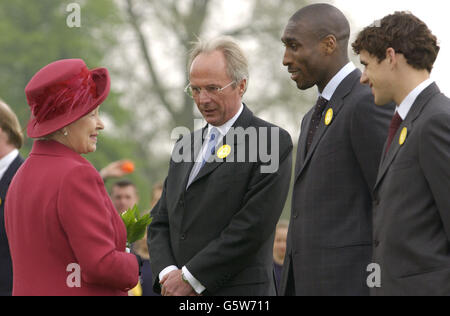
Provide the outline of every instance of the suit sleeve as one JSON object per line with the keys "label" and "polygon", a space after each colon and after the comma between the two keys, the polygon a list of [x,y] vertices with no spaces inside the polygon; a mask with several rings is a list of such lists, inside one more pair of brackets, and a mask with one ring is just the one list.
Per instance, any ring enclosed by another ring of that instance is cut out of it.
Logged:
{"label": "suit sleeve", "polygon": [[110,197],[105,196],[102,180],[95,170],[83,165],[72,170],[63,178],[58,198],[58,212],[59,218],[80,267],[83,281],[89,284],[95,284],[109,287],[124,291],[134,287],[138,281],[139,267],[135,256],[116,249],[115,239],[116,233],[113,226],[111,210],[108,209],[105,199]]}
{"label": "suit sleeve", "polygon": [[159,273],[164,269],[172,265],[177,265],[171,249],[170,238],[169,219],[167,207],[166,195],[167,179],[164,183],[163,191],[160,199],[151,212],[152,216],[152,222],[148,228],[147,242],[149,251],[151,255],[151,263],[153,283],[153,287],[156,292],[160,292],[161,291],[159,283]]}
{"label": "suit sleeve", "polygon": [[285,131],[280,146],[280,165],[277,172],[265,174],[260,172],[260,164],[256,166],[247,192],[244,198],[243,206],[234,216],[218,238],[212,241],[186,264],[186,267],[195,277],[212,294],[218,290],[230,279],[249,265],[249,254],[256,253],[265,242],[272,236],[286,200],[290,183],[292,164],[292,142],[289,135]]}
{"label": "suit sleeve", "polygon": [[429,185],[442,220],[448,238],[450,241],[450,195],[449,195],[450,181],[450,114],[439,114],[432,117],[425,123],[420,136],[419,160],[425,176]]}
{"label": "suit sleeve", "polygon": [[394,104],[382,106],[375,105],[371,92],[361,93],[356,99],[354,106],[351,124],[351,133],[350,137],[352,142],[352,147],[369,189],[371,192],[375,184],[384,145],[387,139],[390,122],[394,113]]}

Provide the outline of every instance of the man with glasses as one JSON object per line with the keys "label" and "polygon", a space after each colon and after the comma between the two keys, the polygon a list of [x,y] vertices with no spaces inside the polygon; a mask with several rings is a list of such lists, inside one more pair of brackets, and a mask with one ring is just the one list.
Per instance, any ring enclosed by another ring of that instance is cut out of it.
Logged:
{"label": "man with glasses", "polygon": [[[175,147],[174,153],[182,150],[189,159],[178,162],[172,157],[168,176],[165,182],[161,199],[152,211],[153,221],[149,228],[148,239],[155,289],[165,295],[263,296],[276,294],[273,273],[272,251],[275,228],[286,199],[290,182],[292,142],[286,131],[256,117],[242,101],[248,82],[248,63],[240,47],[231,39],[224,37],[207,42],[198,42],[192,52],[189,65],[190,83],[185,91],[192,97],[207,123],[206,127],[180,140]],[[269,162],[262,158],[261,152],[269,153],[279,161],[278,168],[272,172],[262,172]],[[278,137],[264,137],[261,131],[272,133]],[[244,137],[236,134],[237,129],[245,133]]]}

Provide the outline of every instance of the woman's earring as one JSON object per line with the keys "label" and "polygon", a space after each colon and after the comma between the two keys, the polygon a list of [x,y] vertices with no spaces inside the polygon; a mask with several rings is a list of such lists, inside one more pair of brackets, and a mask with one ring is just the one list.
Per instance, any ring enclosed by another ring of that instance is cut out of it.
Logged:
{"label": "woman's earring", "polygon": [[68,136],[68,134],[67,130],[64,130],[63,133],[64,136]]}

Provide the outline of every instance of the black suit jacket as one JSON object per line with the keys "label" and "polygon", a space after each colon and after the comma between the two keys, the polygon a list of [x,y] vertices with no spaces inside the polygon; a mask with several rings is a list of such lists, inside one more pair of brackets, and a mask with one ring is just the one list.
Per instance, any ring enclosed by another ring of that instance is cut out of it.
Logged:
{"label": "black suit jacket", "polygon": [[369,289],[366,284],[366,269],[371,260],[372,244],[372,214],[372,190],[374,185],[383,146],[387,136],[389,124],[394,112],[394,106],[378,107],[374,104],[373,97],[369,88],[360,84],[361,71],[355,70],[345,78],[337,88],[324,113],[333,108],[334,115],[330,125],[326,126],[323,118],[316,133],[309,152],[305,155],[306,141],[313,109],[303,118],[297,156],[291,216],[283,276],[280,289],[282,295],[369,295]]}
{"label": "black suit jacket", "polygon": [[[373,288],[372,295],[450,295],[450,100],[441,93],[436,84],[432,84],[419,95],[398,131],[386,156],[381,163],[374,192],[375,199],[374,208],[374,253],[373,262],[379,264],[381,269],[381,288]],[[400,135],[406,127],[408,134],[404,143],[400,144]]]}
{"label": "black suit jacket", "polygon": [[185,265],[192,275],[206,287],[206,295],[226,296],[231,295],[250,295],[259,296],[276,294],[273,276],[273,243],[275,227],[283,209],[289,188],[292,160],[292,140],[287,132],[254,116],[246,106],[233,127],[256,128],[258,141],[263,138],[264,128],[277,128],[279,134],[269,145],[274,154],[279,155],[279,168],[275,173],[261,174],[261,166],[265,165],[263,157],[258,156],[257,162],[248,159],[249,149],[257,144],[246,141],[224,139],[231,147],[235,157],[244,152],[247,158],[245,162],[230,162],[229,159],[207,163],[187,190],[186,186],[194,162],[174,162],[174,155],[180,151],[180,146],[188,144],[189,151],[183,152],[193,160],[201,146],[195,139],[202,141],[201,130],[179,141],[175,147],[161,199],[152,211],[153,220],[148,231],[148,240],[155,290],[160,291],[158,275],[166,266],[175,265],[180,268]]}
{"label": "black suit jacket", "polygon": [[15,174],[24,161],[19,155],[12,163],[7,170],[3,176],[0,180],[0,197],[1,201],[0,206],[0,296],[12,296],[12,265],[8,242],[5,228],[4,217],[4,208],[6,197],[7,191],[12,180]]}

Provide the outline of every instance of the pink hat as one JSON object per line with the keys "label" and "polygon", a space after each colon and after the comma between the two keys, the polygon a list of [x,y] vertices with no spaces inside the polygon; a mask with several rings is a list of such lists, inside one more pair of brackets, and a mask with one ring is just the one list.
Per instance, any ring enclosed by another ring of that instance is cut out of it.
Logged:
{"label": "pink hat", "polygon": [[97,68],[90,71],[82,59],[66,59],[54,62],[46,66],[36,73],[25,88],[25,92],[31,111],[31,117],[27,127],[27,135],[32,138],[37,138],[48,135],[76,121],[89,113],[98,107],[108,96],[110,89],[110,79],[109,74],[106,68]]}

